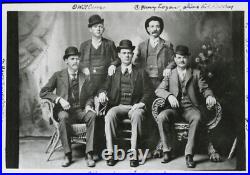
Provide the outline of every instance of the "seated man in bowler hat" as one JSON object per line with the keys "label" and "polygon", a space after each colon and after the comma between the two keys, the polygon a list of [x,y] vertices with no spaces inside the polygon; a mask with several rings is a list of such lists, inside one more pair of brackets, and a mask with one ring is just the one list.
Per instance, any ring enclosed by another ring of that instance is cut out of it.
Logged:
{"label": "seated man in bowler hat", "polygon": [[[204,110],[202,110],[205,103],[210,107],[214,106],[216,104],[216,100],[211,89],[209,89],[208,85],[205,80],[200,70],[189,68],[189,57],[190,55],[188,47],[183,45],[177,45],[175,52],[174,60],[177,66],[174,70],[173,68],[171,75],[165,77],[155,92],[157,96],[165,99],[169,102],[170,106],[169,108],[164,110],[158,115],[157,119],[159,131],[163,146],[163,150],[164,154],[163,158],[162,163],[167,163],[172,160],[171,153],[172,149],[170,128],[171,122],[175,121],[179,117],[181,117],[188,121],[190,126],[189,128],[188,139],[185,150],[186,164],[188,168],[195,168],[195,163],[193,159],[194,153],[195,141],[198,127],[201,121]],[[202,95],[206,99],[202,101]]]}
{"label": "seated man in bowler hat", "polygon": [[118,58],[116,48],[114,42],[105,38],[102,36],[105,30],[104,25],[104,19],[103,19],[98,15],[97,14],[90,16],[90,17],[88,21],[89,22],[88,27],[91,34],[91,39],[86,41],[81,44],[80,48],[81,56],[80,66],[85,75],[89,76],[91,81],[92,89],[94,94],[97,92],[100,86],[106,78],[107,75],[111,75],[115,72],[116,68],[120,63],[120,61]]}
{"label": "seated man in bowler hat", "polygon": [[[65,50],[65,54],[62,58],[67,66],[67,68],[57,72],[51,77],[46,85],[41,89],[40,93],[40,97],[44,99],[48,99],[52,101],[55,105],[54,112],[58,118],[59,123],[60,139],[64,150],[65,156],[65,160],[62,165],[64,167],[69,167],[72,163],[72,153],[70,140],[71,132],[71,123],[87,123],[86,153],[87,155],[87,167],[95,167],[95,162],[93,159],[94,137],[96,114],[93,108],[93,98],[89,94],[88,83],[83,73],[79,69],[79,57],[80,53],[76,47],[69,47]],[[56,90],[55,93],[52,91]]]}
{"label": "seated man in bowler hat", "polygon": [[[118,55],[121,60],[121,66],[117,67],[116,73],[112,76],[109,76],[106,82],[100,92],[99,96],[101,103],[108,100],[110,108],[105,117],[105,125],[106,145],[109,152],[109,160],[107,160],[107,165],[110,166],[116,165],[115,164],[113,149],[115,136],[117,135],[117,131],[119,128],[119,121],[120,121],[127,117],[131,120],[132,131],[131,140],[131,150],[135,152],[138,148],[139,143],[143,136],[143,129],[145,118],[147,113],[150,108],[150,103],[152,100],[153,90],[146,72],[142,68],[137,68],[131,64],[132,59],[133,55],[133,51],[135,47],[130,40],[122,40],[117,48],[118,52]],[[133,160],[130,160],[130,167],[137,167],[139,163],[138,157]]]}

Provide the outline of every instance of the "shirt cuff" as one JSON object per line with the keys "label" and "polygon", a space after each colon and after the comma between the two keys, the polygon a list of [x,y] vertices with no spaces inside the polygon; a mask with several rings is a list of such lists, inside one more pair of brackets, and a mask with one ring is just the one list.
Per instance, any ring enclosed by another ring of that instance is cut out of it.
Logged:
{"label": "shirt cuff", "polygon": [[55,102],[57,105],[61,97],[57,97],[55,100]]}

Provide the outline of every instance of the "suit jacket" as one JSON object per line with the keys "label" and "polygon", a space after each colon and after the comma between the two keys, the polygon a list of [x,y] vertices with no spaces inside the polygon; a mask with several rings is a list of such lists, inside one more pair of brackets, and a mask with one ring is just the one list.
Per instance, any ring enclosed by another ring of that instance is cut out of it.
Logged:
{"label": "suit jacket", "polygon": [[[101,65],[105,67],[107,73],[108,68],[111,64],[117,66],[120,64],[120,60],[118,57],[116,49],[114,42],[105,38],[102,38],[102,44],[104,45],[104,49],[102,55],[103,55],[103,59],[105,59],[105,65]],[[80,67],[83,68],[89,68],[90,66],[90,62],[91,62],[90,58],[90,54],[92,42],[92,40],[91,39],[82,43],[80,47],[81,56]]]}
{"label": "suit jacket", "polygon": [[[132,93],[132,103],[131,105],[141,102],[143,102],[147,107],[151,106],[153,91],[152,85],[147,74],[143,69],[134,67],[133,65],[132,69],[131,76]],[[110,107],[116,106],[120,104],[121,80],[122,71],[121,73],[121,67],[119,66],[116,70],[115,74],[112,76],[108,76],[108,77],[105,83],[101,89],[100,92],[106,92],[108,96],[109,100]]]}
{"label": "suit jacket", "polygon": [[[69,77],[67,68],[62,70],[57,72],[53,74],[53,75],[49,80],[47,84],[41,89],[40,93],[40,97],[44,99],[48,99],[52,101],[53,103],[58,98],[56,97],[61,97],[66,100],[68,100],[69,93],[68,95],[69,89]],[[88,83],[89,84],[87,79],[85,79],[84,74],[80,71],[78,71],[79,79],[79,96],[80,104],[81,108],[85,108],[85,105],[89,105],[93,107],[93,99],[92,94],[88,93],[90,92],[88,87]],[[53,91],[56,90],[56,91],[54,94]]]}
{"label": "suit jacket", "polygon": [[[212,91],[208,86],[200,70],[188,68],[186,72],[185,79],[185,87],[187,94],[189,97],[194,106],[198,107],[202,105],[201,96],[205,97],[205,98],[209,96],[214,96]],[[178,78],[178,73],[176,68],[174,69],[173,69],[171,74],[170,77],[165,77],[155,92],[158,97],[163,97],[161,98],[167,99],[169,95],[173,95],[177,97],[179,92],[179,88],[178,83],[179,83]]]}
{"label": "suit jacket", "polygon": [[[168,65],[168,68],[172,69],[175,65],[174,61],[173,60],[173,56],[174,52],[172,48],[172,44],[170,43],[166,43],[168,42],[161,38],[160,39],[157,48],[157,62],[159,78],[163,78],[163,71]],[[134,61],[133,65],[134,64],[137,66],[141,66],[144,68],[146,68],[147,63],[148,51],[148,47],[150,43],[149,39],[145,41],[141,43],[140,43],[137,49],[137,53],[135,54]]]}

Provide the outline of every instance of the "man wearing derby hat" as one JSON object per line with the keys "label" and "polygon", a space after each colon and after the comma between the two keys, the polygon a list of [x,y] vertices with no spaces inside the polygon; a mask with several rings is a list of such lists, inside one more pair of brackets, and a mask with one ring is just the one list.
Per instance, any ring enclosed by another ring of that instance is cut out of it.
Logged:
{"label": "man wearing derby hat", "polygon": [[161,18],[157,16],[152,16],[145,21],[145,29],[149,36],[149,39],[146,40],[139,44],[137,51],[134,58],[134,64],[140,66],[141,66],[148,72],[151,82],[152,82],[155,89],[157,88],[163,78],[163,77],[167,75],[167,72],[170,72],[170,69],[173,68],[173,62],[172,58],[173,54],[173,47],[171,43],[161,38],[160,35],[162,32],[164,28],[164,24],[162,18]]}
{"label": "man wearing derby hat", "polygon": [[90,16],[90,17],[88,21],[89,22],[88,27],[91,34],[91,39],[86,41],[82,43],[80,47],[81,57],[80,66],[85,75],[90,77],[93,93],[97,93],[96,92],[105,79],[107,75],[111,75],[115,72],[116,68],[120,63],[120,61],[118,58],[115,45],[113,41],[107,39],[102,36],[105,30],[104,25],[104,19],[103,19],[98,15],[97,14]]}
{"label": "man wearing derby hat", "polygon": [[211,107],[216,104],[216,100],[211,89],[209,89],[208,85],[205,81],[203,76],[199,70],[190,68],[189,65],[189,57],[190,55],[188,47],[183,45],[177,45],[175,52],[174,60],[177,66],[174,70],[173,68],[171,75],[165,77],[155,92],[157,96],[166,99],[169,103],[171,107],[161,112],[160,113],[157,118],[158,126],[163,146],[164,157],[162,163],[166,163],[170,161],[172,157],[171,156],[172,147],[170,138],[170,123],[175,120],[180,116],[189,122],[189,128],[188,139],[185,150],[186,164],[188,168],[195,168],[195,162],[193,161],[194,151],[194,145],[198,126],[201,122],[202,102],[200,96],[204,96],[207,106]]}
{"label": "man wearing derby hat", "polygon": [[[116,162],[114,158],[113,148],[115,136],[117,135],[117,130],[119,127],[119,121],[120,121],[128,117],[131,121],[132,130],[131,135],[131,150],[137,151],[140,142],[143,136],[143,127],[146,115],[150,106],[153,90],[146,72],[142,68],[137,68],[131,64],[132,59],[133,55],[133,51],[135,47],[130,40],[122,40],[117,48],[118,50],[118,55],[121,60],[121,66],[117,67],[117,69],[114,75],[109,77],[104,85],[100,90],[99,98],[101,102],[108,100],[109,108],[110,108],[105,117],[105,125],[106,145],[110,155],[106,165],[110,166],[114,166]],[[135,167],[139,165],[138,157],[130,161],[130,166]]]}
{"label": "man wearing derby hat", "polygon": [[[61,142],[64,149],[65,156],[65,160],[62,165],[63,167],[67,167],[71,165],[72,161],[72,153],[70,141],[71,131],[71,123],[87,123],[86,153],[87,155],[87,166],[91,167],[95,166],[95,162],[93,159],[94,136],[95,126],[96,114],[93,110],[93,99],[89,92],[88,83],[83,73],[79,69],[79,57],[80,53],[76,47],[68,47],[65,51],[65,56],[64,54],[63,59],[67,66],[67,68],[57,72],[51,77],[46,85],[41,89],[40,93],[40,97],[44,99],[48,99],[55,103],[54,114],[58,117],[60,137]],[[54,89],[56,92],[54,93]]]}

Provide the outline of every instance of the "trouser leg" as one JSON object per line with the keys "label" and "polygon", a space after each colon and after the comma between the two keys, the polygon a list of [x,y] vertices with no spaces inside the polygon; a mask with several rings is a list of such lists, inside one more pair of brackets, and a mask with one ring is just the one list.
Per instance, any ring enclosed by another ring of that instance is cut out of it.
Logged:
{"label": "trouser leg", "polygon": [[140,138],[141,140],[143,133],[143,124],[145,117],[145,110],[143,109],[137,109],[135,110],[131,113],[129,117],[131,120],[131,128],[132,132],[131,137],[131,149],[137,149],[138,145],[138,142]]}
{"label": "trouser leg", "polygon": [[121,117],[127,114],[130,108],[123,106],[116,106],[112,108],[111,108],[107,113],[105,117],[105,126],[106,144],[107,148],[110,153],[113,152],[113,138],[117,137],[117,129],[119,120],[123,119]]}
{"label": "trouser leg", "polygon": [[190,108],[192,109],[185,110],[183,114],[183,116],[189,123],[189,128],[188,139],[185,150],[185,155],[191,154],[192,155],[194,154],[194,150],[195,142],[197,131],[201,118],[201,114],[199,110],[195,108]]}
{"label": "trouser leg", "polygon": [[165,109],[167,110],[163,110],[157,117],[157,121],[159,132],[163,146],[163,152],[168,152],[172,150],[172,142],[171,138],[172,138],[171,134],[174,134],[171,131],[171,119],[176,116],[177,116],[177,112],[175,110],[171,109]]}
{"label": "trouser leg", "polygon": [[58,114],[59,126],[60,139],[63,147],[64,148],[64,152],[65,154],[70,153],[71,153],[71,143],[70,138],[71,134],[70,131],[71,127],[70,125],[69,116],[68,112],[64,111],[60,111]]}
{"label": "trouser leg", "polygon": [[86,142],[86,148],[85,152],[87,153],[95,151],[94,150],[95,138],[95,134],[96,118],[96,113],[92,112],[93,111],[88,111],[83,118],[83,120],[86,124],[87,125]]}

